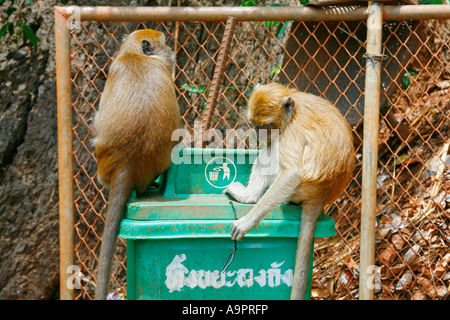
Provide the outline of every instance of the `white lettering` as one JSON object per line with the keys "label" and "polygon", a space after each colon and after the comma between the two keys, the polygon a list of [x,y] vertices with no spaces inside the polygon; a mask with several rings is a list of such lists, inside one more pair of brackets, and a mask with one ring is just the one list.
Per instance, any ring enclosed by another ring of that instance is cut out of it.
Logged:
{"label": "white lettering", "polygon": [[254,276],[254,270],[249,268],[244,268],[232,271],[225,272],[205,270],[189,270],[182,264],[186,259],[186,254],[175,255],[173,261],[166,267],[166,278],[165,283],[170,293],[177,291],[181,291],[181,288],[186,287],[193,289],[197,287],[204,289],[208,287],[219,289],[224,286],[231,287],[237,283],[240,287],[252,287],[255,281],[261,287],[268,286],[272,288],[284,285],[291,287],[293,282],[293,270],[289,269],[282,273],[280,268],[285,261],[280,262],[282,263],[273,262],[268,270],[262,269],[258,271],[258,275]]}
{"label": "white lettering", "polygon": [[165,283],[171,294],[175,290],[180,291],[184,283],[184,275],[190,271],[185,267],[181,263],[186,260],[186,255],[182,254],[181,256],[176,255],[172,262],[168,266],[166,269],[166,279]]}

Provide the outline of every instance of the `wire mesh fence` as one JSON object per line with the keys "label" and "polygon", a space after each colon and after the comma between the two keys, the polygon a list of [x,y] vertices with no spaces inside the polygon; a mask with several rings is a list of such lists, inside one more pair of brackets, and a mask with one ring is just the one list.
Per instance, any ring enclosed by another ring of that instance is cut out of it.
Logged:
{"label": "wire mesh fence", "polygon": [[[450,281],[449,263],[450,171],[448,154],[450,101],[450,21],[446,20],[384,22],[383,34],[382,93],[380,118],[377,205],[377,236],[375,276],[375,293],[377,299],[447,299]],[[249,129],[250,125],[245,118],[246,104],[253,87],[259,83],[277,82],[322,96],[335,103],[352,126],[355,140],[355,156],[356,166],[352,180],[341,198],[326,208],[327,213],[336,220],[337,235],[331,238],[317,239],[315,247],[312,292],[312,299],[356,299],[358,294],[361,194],[361,166],[366,24],[362,22],[316,22],[238,21],[234,30],[211,126],[225,135],[227,129]],[[71,62],[73,93],[73,130],[75,201],[75,263],[81,267],[82,286],[76,293],[76,299],[92,299],[106,205],[106,192],[96,180],[96,158],[91,142],[94,136],[92,122],[111,63],[123,37],[137,29],[150,28],[164,32],[169,46],[175,50],[177,61],[174,77],[183,126],[192,132],[205,111],[226,22],[175,22],[82,22],[80,28],[71,31]],[[113,270],[114,288],[126,292],[126,267],[125,242],[119,239]],[[249,148],[248,140],[236,141],[236,148]],[[186,146],[195,146],[195,141],[186,141]]]}

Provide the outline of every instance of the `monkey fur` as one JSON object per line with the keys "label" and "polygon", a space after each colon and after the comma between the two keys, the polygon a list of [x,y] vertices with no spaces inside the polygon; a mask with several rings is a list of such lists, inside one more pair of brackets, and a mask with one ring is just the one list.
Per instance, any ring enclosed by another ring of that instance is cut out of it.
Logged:
{"label": "monkey fur", "polygon": [[148,29],[136,31],[127,36],[113,62],[101,97],[99,109],[94,120],[96,136],[94,140],[98,166],[97,177],[100,182],[109,189],[109,199],[99,261],[95,298],[99,300],[106,299],[117,235],[124,208],[133,188],[139,193],[144,191],[155,178],[169,167],[171,162],[171,153],[174,143],[171,139],[172,132],[180,127],[180,114],[172,74],[175,64],[175,55],[165,44],[165,37],[163,33]]}
{"label": "monkey fur", "polygon": [[[351,128],[336,107],[324,99],[273,83],[260,86],[252,93],[248,105],[248,120],[258,129],[267,129],[269,134],[274,129],[278,129],[278,139],[268,140],[266,148],[262,149],[253,166],[247,188],[238,182],[233,183],[224,191],[241,203],[257,203],[249,213],[232,224],[231,233],[233,239],[240,240],[263,219],[265,215],[278,205],[286,202],[301,203],[302,209],[301,227],[298,243],[291,300],[303,300],[304,296],[314,230],[318,218],[325,205],[337,199],[342,193],[350,179],[354,168],[354,152]],[[271,156],[277,166],[269,165],[262,159]]]}

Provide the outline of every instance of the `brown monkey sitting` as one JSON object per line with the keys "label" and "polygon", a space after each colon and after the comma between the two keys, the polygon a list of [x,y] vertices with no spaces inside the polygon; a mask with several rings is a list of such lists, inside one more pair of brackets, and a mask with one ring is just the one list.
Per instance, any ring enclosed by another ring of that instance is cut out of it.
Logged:
{"label": "brown monkey sitting", "polygon": [[[351,128],[338,110],[329,102],[319,97],[282,86],[278,84],[261,85],[253,92],[249,100],[248,119],[258,129],[268,129],[267,134],[273,138],[268,139],[267,147],[261,151],[253,166],[247,188],[238,182],[232,184],[224,191],[241,203],[257,203],[248,214],[232,224],[231,233],[233,239],[241,240],[247,232],[254,228],[265,215],[277,205],[290,201],[302,205],[301,229],[298,243],[291,299],[303,299],[305,291],[310,253],[316,221],[325,205],[337,199],[342,193],[351,177],[354,167],[354,152]],[[278,137],[273,137],[273,132],[278,133]]]}
{"label": "brown monkey sitting", "polygon": [[165,38],[163,34],[154,30],[140,30],[132,33],[126,38],[111,66],[94,123],[96,134],[94,142],[98,164],[97,179],[109,189],[109,201],[99,261],[95,299],[106,299],[117,234],[125,205],[133,188],[138,192],[144,191],[153,180],[171,165],[171,153],[174,143],[171,139],[172,132],[180,126],[180,115],[172,77],[175,61],[174,53],[165,44]]}

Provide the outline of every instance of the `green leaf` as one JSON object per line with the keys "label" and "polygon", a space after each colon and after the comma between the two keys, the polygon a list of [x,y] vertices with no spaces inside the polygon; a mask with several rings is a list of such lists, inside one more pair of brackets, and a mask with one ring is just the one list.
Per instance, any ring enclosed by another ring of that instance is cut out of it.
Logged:
{"label": "green leaf", "polygon": [[30,26],[26,24],[23,27],[23,31],[26,38],[32,43],[34,47],[38,47],[38,43],[39,39],[36,36],[34,32]]}
{"label": "green leaf", "polygon": [[13,7],[9,7],[6,12],[7,16],[9,16],[16,11],[17,11],[17,8]]}
{"label": "green leaf", "polygon": [[276,32],[276,36],[278,40],[281,36],[282,36],[286,29],[286,27],[285,22],[282,22],[278,27]]}
{"label": "green leaf", "polygon": [[442,1],[443,0],[420,0],[419,3],[420,4],[424,4],[429,5],[429,4],[433,5],[434,4],[439,4],[437,5],[443,4]]}
{"label": "green leaf", "polygon": [[410,75],[413,76],[417,75],[419,72],[410,68],[407,69],[407,70]]}
{"label": "green leaf", "polygon": [[410,156],[406,154],[404,154],[400,156],[394,160],[393,165],[393,166],[397,166],[401,164],[406,160],[410,159]]}
{"label": "green leaf", "polygon": [[19,22],[19,28],[17,32],[16,31],[15,43],[18,43],[18,39],[23,30],[23,26],[25,22],[25,20],[23,20]]}
{"label": "green leaf", "polygon": [[8,27],[8,31],[11,37],[14,33],[14,25],[13,23],[9,23]]}
{"label": "green leaf", "polygon": [[270,72],[270,76],[271,75],[275,74],[275,72],[281,69],[282,65],[281,64],[279,65]]}
{"label": "green leaf", "polygon": [[266,21],[264,22],[266,27],[266,28],[270,30],[271,27],[273,26],[273,27],[277,26],[280,22],[281,21]]}
{"label": "green leaf", "polygon": [[402,80],[402,85],[403,89],[407,89],[409,86],[411,81],[410,80],[409,74],[407,73],[406,72]]}
{"label": "green leaf", "polygon": [[411,77],[417,75],[418,73],[418,71],[408,68],[406,73],[405,73],[403,78],[402,79],[402,85],[403,89],[407,89],[409,86],[411,82]]}
{"label": "green leaf", "polygon": [[6,0],[0,0],[0,5],[3,5],[5,1]]}
{"label": "green leaf", "polygon": [[201,86],[193,85],[191,85],[186,83],[186,84],[181,85],[180,88],[185,89],[189,92],[194,93],[200,94],[205,92],[206,90],[207,89]]}
{"label": "green leaf", "polygon": [[29,4],[32,4],[32,0],[27,0]]}
{"label": "green leaf", "polygon": [[252,6],[256,6],[257,2],[257,0],[248,0],[244,1],[244,2],[240,4],[240,6],[245,7]]}
{"label": "green leaf", "polygon": [[1,27],[0,30],[0,39],[5,35],[8,27],[8,23],[7,23]]}
{"label": "green leaf", "polygon": [[252,85],[251,83],[249,87],[245,92],[245,95],[248,100],[254,87],[253,83]]}
{"label": "green leaf", "polygon": [[0,39],[5,35],[10,25],[11,25],[13,24],[9,22],[9,23],[4,24],[0,29]]}

